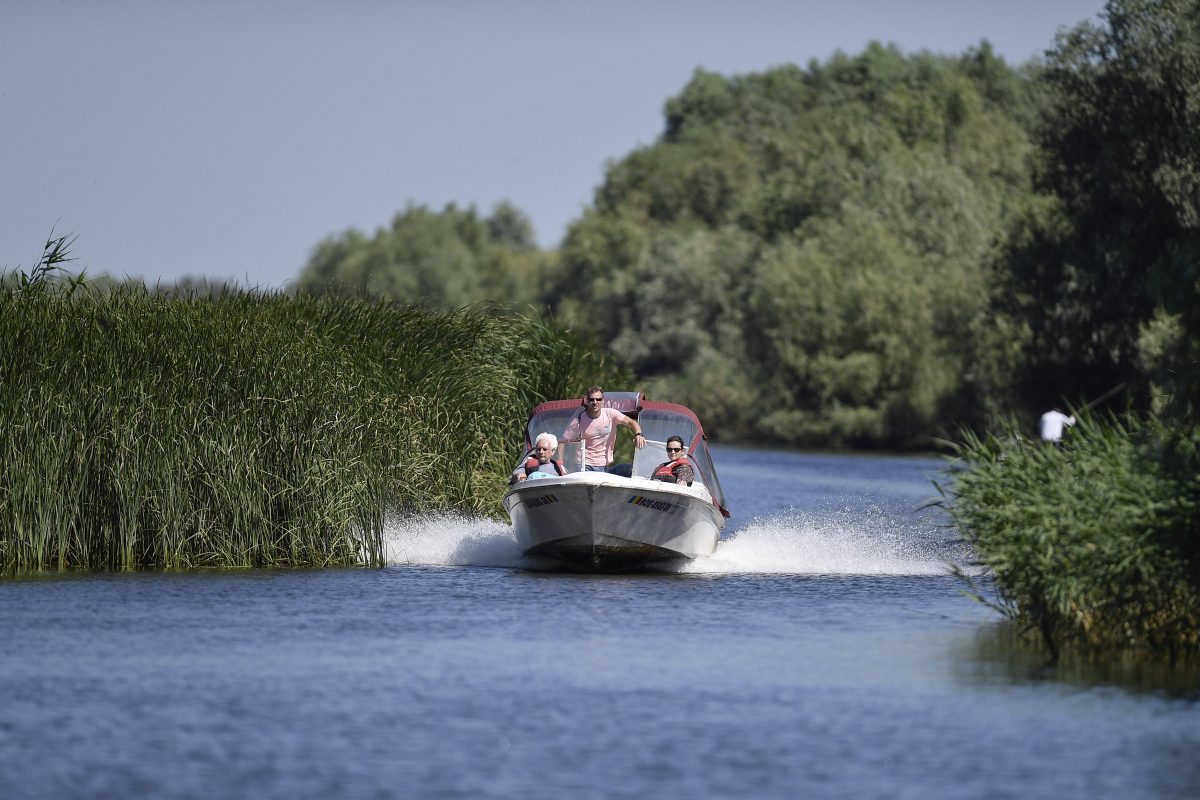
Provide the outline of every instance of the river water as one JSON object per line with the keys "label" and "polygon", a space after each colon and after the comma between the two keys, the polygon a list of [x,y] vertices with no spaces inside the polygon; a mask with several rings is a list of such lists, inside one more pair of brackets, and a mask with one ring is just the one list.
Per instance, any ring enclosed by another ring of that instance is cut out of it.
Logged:
{"label": "river water", "polygon": [[522,562],[507,526],[485,520],[444,517],[399,521],[389,529],[390,566],[384,569],[74,576],[0,581],[0,797],[321,798],[1200,798],[1200,675],[1184,668],[1058,663],[1016,645],[995,612],[963,596],[948,564],[970,565],[970,555],[929,508],[940,460],[800,454],[717,447],[714,455],[734,516],[715,556],[674,574],[594,576],[537,572]]}

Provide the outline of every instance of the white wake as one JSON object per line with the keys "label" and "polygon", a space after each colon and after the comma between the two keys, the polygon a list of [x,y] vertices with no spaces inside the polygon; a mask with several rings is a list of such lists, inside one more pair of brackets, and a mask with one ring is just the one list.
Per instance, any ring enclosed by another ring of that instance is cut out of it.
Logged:
{"label": "white wake", "polygon": [[712,556],[690,562],[681,571],[695,573],[759,573],[828,575],[950,575],[952,557],[944,547],[931,540],[931,533],[886,519],[872,521],[857,517],[792,515],[756,519],[721,542]]}
{"label": "white wake", "polygon": [[[936,532],[891,520],[882,514],[876,521],[848,515],[807,515],[797,513],[756,519],[721,541],[713,555],[685,563],[678,572],[714,574],[886,575],[949,575],[951,561],[957,561],[944,544],[938,544]],[[388,565],[469,566],[520,569],[542,566],[521,555],[510,525],[497,520],[460,514],[429,514],[390,522],[385,530],[385,558]],[[978,570],[965,568],[969,574]]]}
{"label": "white wake", "polygon": [[384,538],[385,560],[390,565],[471,566],[515,568],[525,566],[527,562],[520,553],[511,527],[507,524],[486,518],[461,514],[441,513],[390,521],[385,527]]}

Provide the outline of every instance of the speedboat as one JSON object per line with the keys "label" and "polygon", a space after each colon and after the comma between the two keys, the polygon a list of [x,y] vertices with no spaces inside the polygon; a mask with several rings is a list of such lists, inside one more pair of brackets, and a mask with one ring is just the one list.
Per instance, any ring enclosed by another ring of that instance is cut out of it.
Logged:
{"label": "speedboat", "polygon": [[[607,392],[604,403],[637,420],[645,437],[645,447],[635,450],[630,477],[599,471],[584,471],[582,443],[561,441],[555,458],[564,466],[565,474],[542,477],[540,472],[512,486],[503,498],[521,551],[527,556],[570,568],[594,571],[620,571],[708,556],[714,551],[729,514],[701,424],[694,413],[682,405],[646,400],[641,392]],[[534,439],[545,431],[560,436],[583,409],[579,399],[544,402],[533,409],[525,431],[526,457],[532,453]],[[665,444],[668,436],[679,435],[688,449],[686,457],[696,476],[691,486],[651,480],[655,468],[666,459]]]}

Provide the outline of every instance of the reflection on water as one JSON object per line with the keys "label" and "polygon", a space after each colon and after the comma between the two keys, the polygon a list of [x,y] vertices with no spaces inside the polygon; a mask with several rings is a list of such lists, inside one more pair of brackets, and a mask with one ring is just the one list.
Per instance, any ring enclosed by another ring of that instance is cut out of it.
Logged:
{"label": "reflection on water", "polygon": [[1017,684],[1052,682],[1082,688],[1111,687],[1137,693],[1159,693],[1165,696],[1192,701],[1200,701],[1200,659],[1192,657],[1171,658],[1128,653],[1092,656],[1066,648],[1055,660],[1036,636],[1022,633],[1017,625],[1007,620],[981,625],[971,641],[957,648],[952,659],[959,677],[967,681]]}

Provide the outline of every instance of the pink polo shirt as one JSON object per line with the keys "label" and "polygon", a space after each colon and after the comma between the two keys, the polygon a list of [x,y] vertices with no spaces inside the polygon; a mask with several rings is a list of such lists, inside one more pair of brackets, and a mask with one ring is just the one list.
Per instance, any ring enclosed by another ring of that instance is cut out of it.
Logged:
{"label": "pink polo shirt", "polygon": [[617,434],[617,428],[621,420],[628,419],[626,415],[612,408],[604,407],[597,418],[593,419],[582,409],[568,426],[561,438],[565,441],[577,441],[581,439],[581,425],[584,445],[584,462],[586,466],[596,466],[605,467],[611,462]]}

